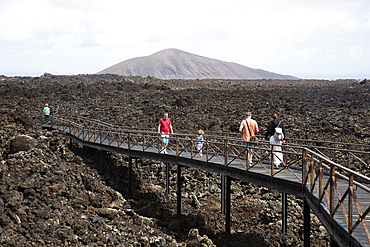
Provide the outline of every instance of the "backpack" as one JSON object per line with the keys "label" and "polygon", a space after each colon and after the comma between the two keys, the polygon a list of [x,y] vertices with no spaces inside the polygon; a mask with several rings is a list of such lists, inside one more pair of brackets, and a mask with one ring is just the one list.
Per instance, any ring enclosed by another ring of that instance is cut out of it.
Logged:
{"label": "backpack", "polygon": [[281,120],[278,125],[275,129],[274,137],[275,141],[281,141],[285,138],[284,137],[283,131],[281,127],[279,127],[281,122]]}

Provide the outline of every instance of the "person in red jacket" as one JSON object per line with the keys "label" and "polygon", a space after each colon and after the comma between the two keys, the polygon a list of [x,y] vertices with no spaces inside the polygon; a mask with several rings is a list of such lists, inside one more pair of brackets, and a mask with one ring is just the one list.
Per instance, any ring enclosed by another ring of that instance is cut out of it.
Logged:
{"label": "person in red jacket", "polygon": [[162,146],[161,153],[167,153],[166,149],[168,145],[169,141],[169,134],[171,130],[171,134],[173,134],[173,130],[172,128],[171,121],[168,117],[168,113],[164,113],[164,117],[160,119],[158,129],[158,135],[159,133],[162,141]]}

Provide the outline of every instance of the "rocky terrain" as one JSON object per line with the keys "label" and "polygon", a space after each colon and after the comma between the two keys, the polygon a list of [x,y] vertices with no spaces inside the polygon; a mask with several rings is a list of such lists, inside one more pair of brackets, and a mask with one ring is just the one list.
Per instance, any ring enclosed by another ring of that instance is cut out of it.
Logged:
{"label": "rocky terrain", "polygon": [[[215,80],[162,80],[150,77],[124,77],[112,75],[93,75],[59,76],[48,75],[40,77],[0,77],[0,239],[0,246],[248,246],[303,246],[303,220],[302,199],[288,195],[288,234],[281,234],[281,193],[238,181],[232,181],[231,236],[224,233],[224,216],[220,211],[220,176],[190,169],[183,173],[182,219],[176,217],[176,167],[171,165],[171,193],[165,194],[165,164],[148,160],[136,160],[134,167],[134,187],[132,196],[128,197],[127,185],[128,181],[127,163],[128,157],[111,153],[103,153],[104,161],[101,166],[99,153],[69,142],[62,132],[43,130],[35,126],[29,115],[34,110],[41,112],[44,104],[48,102],[54,114],[80,115],[120,125],[150,128],[154,130],[164,111],[168,111],[175,130],[193,132],[200,128],[206,131],[236,132],[245,111],[250,110],[260,126],[260,132],[264,134],[271,111],[276,111],[285,124],[288,137],[316,139],[369,144],[370,132],[367,126],[369,119],[369,99],[370,85],[348,80],[333,81]],[[316,246],[328,246],[328,234],[315,216],[311,215],[311,245]],[[29,147],[18,147],[15,140],[24,134],[32,138]],[[369,175],[366,167],[355,167],[363,173]],[[23,148],[29,151],[17,151]]]}

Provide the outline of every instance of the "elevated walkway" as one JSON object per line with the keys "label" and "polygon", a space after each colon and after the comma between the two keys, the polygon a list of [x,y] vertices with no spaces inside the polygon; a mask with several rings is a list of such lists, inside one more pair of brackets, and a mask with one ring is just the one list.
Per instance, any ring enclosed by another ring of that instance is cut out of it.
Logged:
{"label": "elevated walkway", "polygon": [[[304,198],[305,204],[305,246],[309,246],[309,208],[318,217],[333,239],[333,245],[344,246],[370,246],[370,235],[368,231],[370,206],[370,178],[360,174],[350,169],[351,165],[358,162],[367,166],[364,160],[368,159],[370,146],[345,143],[314,141],[308,140],[292,139],[282,146],[284,155],[284,167],[277,169],[272,166],[270,162],[275,154],[269,143],[262,141],[253,144],[250,150],[253,156],[253,164],[247,165],[241,139],[232,134],[204,135],[203,158],[195,150],[195,135],[189,134],[174,134],[170,136],[170,146],[167,154],[160,154],[160,140],[157,133],[144,130],[114,126],[100,121],[79,117],[52,116],[50,125],[39,124],[43,127],[63,131],[67,136],[83,145],[100,150],[128,155],[133,158],[144,158],[178,165],[177,181],[178,205],[177,209],[178,217],[181,217],[181,167],[189,167],[222,175],[222,200],[225,206],[223,210],[226,215],[226,231],[230,233],[230,179],[242,180],[279,191],[284,195],[291,194]],[[286,203],[283,199],[283,233],[287,223]],[[331,155],[327,152],[336,153],[335,157],[339,157],[338,161],[345,163],[341,165],[329,159]]]}

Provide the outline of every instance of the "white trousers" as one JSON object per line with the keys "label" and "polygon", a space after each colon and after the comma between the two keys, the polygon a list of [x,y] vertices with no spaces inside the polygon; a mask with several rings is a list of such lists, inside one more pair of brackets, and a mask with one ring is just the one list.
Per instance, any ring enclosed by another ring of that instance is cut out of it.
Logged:
{"label": "white trousers", "polygon": [[[273,165],[277,166],[283,163],[283,153],[277,151],[282,151],[282,147],[280,146],[274,146],[273,149],[274,153],[273,160]],[[282,141],[275,141],[275,140],[274,136],[271,136],[270,139],[270,144],[274,144],[281,145],[282,143]]]}

